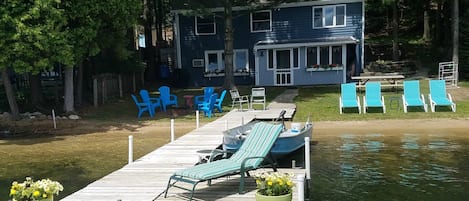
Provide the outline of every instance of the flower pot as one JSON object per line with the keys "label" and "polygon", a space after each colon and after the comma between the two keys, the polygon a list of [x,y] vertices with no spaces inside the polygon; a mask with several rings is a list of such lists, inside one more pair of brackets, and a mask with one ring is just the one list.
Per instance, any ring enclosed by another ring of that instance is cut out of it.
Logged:
{"label": "flower pot", "polygon": [[292,199],[292,194],[290,193],[285,195],[275,196],[269,196],[263,195],[258,192],[256,192],[256,200],[259,201],[291,201]]}

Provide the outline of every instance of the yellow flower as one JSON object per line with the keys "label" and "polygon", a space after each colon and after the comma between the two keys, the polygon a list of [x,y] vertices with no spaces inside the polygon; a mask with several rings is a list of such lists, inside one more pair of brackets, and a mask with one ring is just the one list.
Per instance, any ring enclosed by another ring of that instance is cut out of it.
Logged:
{"label": "yellow flower", "polygon": [[291,181],[287,181],[287,185],[290,186],[294,185],[293,184]]}
{"label": "yellow flower", "polygon": [[281,179],[277,179],[277,182],[279,185],[283,185],[283,181]]}
{"label": "yellow flower", "polygon": [[17,192],[16,190],[12,188],[10,191],[10,195],[14,195],[18,193]]}
{"label": "yellow flower", "polygon": [[44,193],[42,196],[44,199],[48,197],[47,194]]}
{"label": "yellow flower", "polygon": [[273,183],[272,181],[268,181],[267,183],[270,187],[271,185],[272,187]]}
{"label": "yellow flower", "polygon": [[42,194],[38,191],[34,191],[33,194],[34,197],[37,197],[41,195]]}

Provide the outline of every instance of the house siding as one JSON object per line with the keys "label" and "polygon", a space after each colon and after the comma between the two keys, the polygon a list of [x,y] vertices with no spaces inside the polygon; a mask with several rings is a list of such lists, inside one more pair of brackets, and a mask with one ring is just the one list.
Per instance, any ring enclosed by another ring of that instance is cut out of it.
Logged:
{"label": "house siding", "polygon": [[[278,8],[272,9],[272,31],[251,33],[250,30],[250,15],[245,12],[241,15],[235,11],[233,20],[234,34],[234,49],[248,49],[250,74],[241,76],[235,76],[235,83],[240,85],[255,84],[255,75],[260,76],[257,85],[266,86],[273,85],[274,81],[274,70],[266,70],[267,62],[266,57],[262,58],[258,58],[258,69],[255,69],[255,62],[256,56],[253,51],[255,45],[260,41],[264,41],[268,40],[277,41],[333,37],[348,37],[352,36],[362,42],[362,2],[357,3],[345,3],[346,7],[346,26],[342,27],[313,29],[312,21],[313,15],[313,6]],[[181,70],[186,72],[186,77],[187,85],[194,86],[220,86],[223,82],[225,76],[215,77],[204,77],[205,67],[197,68],[192,68],[192,59],[205,59],[205,50],[224,50],[224,23],[222,18],[216,17],[216,35],[196,35],[194,17],[178,14],[179,19],[180,41],[180,52],[181,56],[180,61]],[[299,52],[300,60],[299,64],[300,68],[292,70],[293,74],[294,85],[328,84],[344,82],[346,74],[341,71],[307,72],[305,69],[305,47],[300,47]],[[258,55],[262,50],[266,56],[267,51],[259,49],[257,53]],[[361,58],[361,47],[357,53]],[[357,66],[362,66],[361,62],[357,60]],[[217,13],[218,16],[222,16],[222,13]]]}

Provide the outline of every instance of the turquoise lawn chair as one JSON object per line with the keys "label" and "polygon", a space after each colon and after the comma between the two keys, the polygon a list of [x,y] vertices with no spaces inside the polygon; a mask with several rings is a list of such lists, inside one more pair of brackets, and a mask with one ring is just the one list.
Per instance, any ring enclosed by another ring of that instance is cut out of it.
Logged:
{"label": "turquoise lawn chair", "polygon": [[215,93],[213,94],[212,94],[208,102],[205,102],[198,105],[198,110],[199,110],[203,111],[205,115],[210,119],[214,111],[214,106],[216,101],[218,97],[218,95],[219,94]]}
{"label": "turquoise lawn chair", "polygon": [[365,85],[365,95],[363,98],[363,102],[364,112],[365,114],[370,107],[375,107],[382,108],[383,113],[386,113],[386,109],[385,105],[384,98],[381,94],[381,83],[379,82],[367,82]]}
{"label": "turquoise lawn chair", "polygon": [[147,103],[143,102],[139,102],[136,96],[132,94],[131,95],[131,96],[137,107],[139,111],[138,112],[138,118],[140,118],[143,113],[144,112],[148,112],[150,116],[151,117],[155,116],[154,115],[151,109],[150,110],[151,106]]}
{"label": "turquoise lawn chair", "polygon": [[356,94],[356,84],[354,83],[348,83],[344,84],[341,84],[341,95],[339,98],[339,106],[340,114],[342,114],[344,108],[357,108],[359,113],[361,113],[361,109],[359,97]]}
{"label": "turquoise lawn chair", "polygon": [[178,104],[176,95],[170,93],[170,88],[167,86],[162,86],[158,89],[160,93],[161,106],[162,110],[162,111],[166,112],[167,106],[169,106],[173,105],[177,107]]}
{"label": "turquoise lawn chair", "polygon": [[418,80],[408,80],[410,81],[405,81],[403,82],[404,94],[402,95],[403,107],[405,113],[409,112],[408,111],[408,107],[423,107],[424,111],[427,112],[427,105],[424,98],[423,94],[420,93],[420,89],[419,82]]}
{"label": "turquoise lawn chair", "polygon": [[226,97],[227,90],[223,90],[219,98],[217,98],[214,104],[215,107],[218,111],[219,112],[221,113],[222,111],[222,106],[225,95]]}
{"label": "turquoise lawn chair", "polygon": [[160,108],[161,110],[161,100],[158,98],[154,98],[150,97],[148,90],[142,89],[139,93],[143,101],[144,102],[148,104],[150,108],[153,115],[156,113],[156,108]]}
{"label": "turquoise lawn chair", "polygon": [[[189,191],[191,192],[190,199],[192,201],[196,185],[201,182],[209,181],[209,185],[212,179],[239,174],[241,175],[239,187],[239,192],[240,194],[244,192],[244,182],[245,177],[250,175],[248,171],[256,169],[260,167],[262,163],[267,157],[277,138],[282,130],[283,126],[280,124],[275,125],[269,123],[261,122],[256,124],[241,146],[238,151],[229,158],[215,161],[194,166],[184,169],[178,171],[171,176],[168,182],[164,197],[166,198],[170,187],[174,187]],[[178,186],[176,182],[181,182],[191,184],[193,188],[187,188],[183,186]],[[276,170],[275,164],[273,165],[274,172]]]}
{"label": "turquoise lawn chair", "polygon": [[205,87],[204,89],[204,93],[203,95],[199,95],[194,97],[194,105],[196,105],[196,106],[202,103],[207,102],[209,101],[211,96],[214,92],[214,88],[212,87]]}
{"label": "turquoise lawn chair", "polygon": [[435,110],[436,106],[450,106],[452,111],[456,113],[456,105],[452,99],[451,95],[450,94],[446,92],[446,85],[445,80],[430,80],[429,83],[430,90],[430,94],[428,95],[432,113],[436,111]]}

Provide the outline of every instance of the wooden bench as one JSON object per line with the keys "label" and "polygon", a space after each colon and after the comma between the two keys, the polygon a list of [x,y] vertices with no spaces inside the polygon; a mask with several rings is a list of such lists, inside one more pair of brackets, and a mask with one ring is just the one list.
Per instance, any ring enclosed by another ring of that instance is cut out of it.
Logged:
{"label": "wooden bench", "polygon": [[397,87],[401,87],[403,86],[402,81],[406,78],[402,75],[378,75],[376,76],[356,76],[350,77],[354,80],[357,80],[357,88],[364,88],[367,82],[371,80],[372,81],[377,81],[381,82],[381,86],[384,87],[393,87],[397,89]]}

